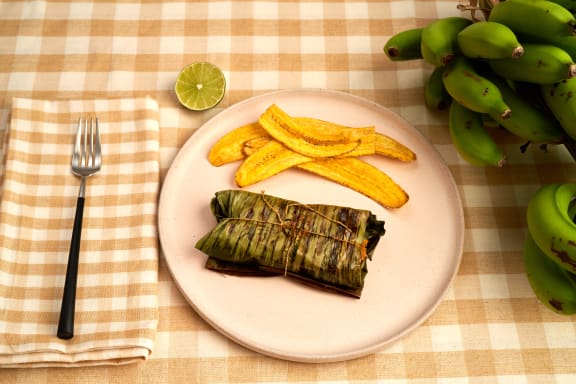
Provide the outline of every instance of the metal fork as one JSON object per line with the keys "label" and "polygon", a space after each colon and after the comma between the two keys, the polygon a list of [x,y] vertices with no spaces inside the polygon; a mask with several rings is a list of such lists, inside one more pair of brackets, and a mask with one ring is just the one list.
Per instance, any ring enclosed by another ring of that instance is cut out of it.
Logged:
{"label": "metal fork", "polygon": [[69,339],[73,337],[74,333],[74,324],[75,304],[80,244],[85,196],[86,182],[87,177],[96,173],[100,170],[102,161],[100,135],[98,121],[96,117],[82,117],[78,119],[78,124],[71,164],[72,173],[80,177],[80,186],[77,201],[76,211],[70,247],[63,296],[57,334],[60,339]]}

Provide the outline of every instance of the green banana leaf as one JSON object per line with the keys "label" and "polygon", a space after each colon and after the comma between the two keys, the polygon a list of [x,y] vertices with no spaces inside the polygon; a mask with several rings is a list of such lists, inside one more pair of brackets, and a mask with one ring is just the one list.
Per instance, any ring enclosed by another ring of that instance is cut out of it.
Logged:
{"label": "green banana leaf", "polygon": [[217,192],[211,201],[210,206],[217,222],[216,226],[196,243],[196,248],[209,255],[205,268],[226,273],[245,275],[283,275],[355,297],[360,297],[368,270],[367,265],[381,237],[385,234],[384,221],[378,220],[370,211],[338,206],[318,204],[309,205],[268,195],[239,190],[226,190]]}

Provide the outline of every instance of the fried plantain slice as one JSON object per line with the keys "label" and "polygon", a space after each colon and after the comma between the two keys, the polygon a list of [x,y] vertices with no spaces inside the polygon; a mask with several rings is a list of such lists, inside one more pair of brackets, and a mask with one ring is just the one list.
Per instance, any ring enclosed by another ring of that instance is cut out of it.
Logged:
{"label": "fried plantain slice", "polygon": [[278,141],[272,140],[252,152],[240,165],[235,174],[235,182],[240,187],[245,187],[263,180],[289,168],[305,162],[312,161],[313,159],[293,151],[286,147]]}
{"label": "fried plantain slice", "polygon": [[409,148],[391,137],[381,133],[377,133],[375,139],[375,154],[381,155],[399,160],[404,162],[408,162],[416,160],[416,154]]}
{"label": "fried plantain slice", "polygon": [[271,141],[275,141],[274,140],[273,138],[268,136],[269,137],[260,137],[252,139],[249,140],[244,143],[243,148],[242,150],[246,157],[247,156],[248,156]]}
{"label": "fried plantain slice", "polygon": [[386,208],[399,208],[409,201],[409,196],[392,178],[382,171],[374,166],[360,159],[353,157],[345,157],[341,158],[317,159],[297,165],[298,168],[318,175],[352,189],[370,198]]}
{"label": "fried plantain slice", "polygon": [[267,138],[271,138],[268,133],[264,130],[258,122],[253,123],[241,126],[229,132],[220,138],[211,148],[208,155],[208,159],[211,164],[217,166],[244,159],[245,155],[243,149],[246,142],[257,139]]}
{"label": "fried plantain slice", "polygon": [[[313,157],[331,157],[348,154],[357,149],[362,145],[362,141],[360,137],[353,138],[351,141],[349,133],[344,134],[339,137],[335,137],[333,133],[329,135],[320,135],[321,129],[311,130],[299,124],[297,120],[293,118],[282,110],[277,105],[273,104],[260,116],[259,122],[264,129],[275,139],[294,151],[306,156]],[[372,150],[373,143],[367,140],[365,144],[368,152]],[[346,127],[342,130],[348,132],[355,129]],[[371,133],[367,136],[374,136],[373,127]]]}
{"label": "fried plantain slice", "polygon": [[[410,149],[394,139],[386,135],[377,132],[374,136],[374,150],[373,152],[368,149],[368,144],[364,146],[362,145],[352,152],[335,157],[351,157],[375,154],[406,162],[410,162],[416,160],[416,154]],[[248,140],[244,143],[243,152],[247,156],[271,140],[275,140],[269,136],[267,137],[260,137]]]}
{"label": "fried plantain slice", "polygon": [[305,131],[308,136],[316,138],[325,142],[331,142],[338,143],[351,142],[360,140],[367,135],[372,135],[376,132],[374,126],[359,127],[355,128],[320,119],[309,117],[294,117],[292,118],[299,129]]}
{"label": "fried plantain slice", "polygon": [[[408,162],[416,159],[416,154],[407,147],[389,136],[375,132],[373,127],[364,127],[352,128],[313,118],[298,117],[293,119],[304,129],[311,131],[325,131],[325,137],[332,136],[336,139],[340,134],[332,128],[348,128],[342,131],[350,140],[360,140],[359,144],[351,151],[337,156],[358,156],[374,154],[382,155],[402,161]],[[256,149],[273,139],[258,121],[237,128],[224,135],[214,144],[209,153],[208,159],[212,165],[217,166],[241,160]]]}
{"label": "fried plantain slice", "polygon": [[291,117],[274,104],[261,115],[259,121],[236,128],[219,139],[209,151],[209,162],[216,166],[244,159],[235,175],[235,182],[240,187],[251,185],[293,167],[297,167],[348,187],[367,196],[387,208],[399,208],[409,200],[408,194],[393,180],[385,172],[356,157],[375,154],[406,162],[415,161],[416,155],[411,149],[387,135],[375,132],[374,127],[364,127],[354,128],[309,117]]}

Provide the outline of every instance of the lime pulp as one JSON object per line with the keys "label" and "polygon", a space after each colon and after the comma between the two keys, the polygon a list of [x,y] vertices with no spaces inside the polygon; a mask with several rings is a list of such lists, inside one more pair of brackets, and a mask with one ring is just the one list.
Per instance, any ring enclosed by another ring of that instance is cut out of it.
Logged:
{"label": "lime pulp", "polygon": [[215,106],[221,101],[224,95],[226,87],[226,81],[223,72],[214,64],[207,62],[195,62],[182,69],[177,78],[175,86],[175,92],[180,103],[188,109],[198,111],[206,110]]}

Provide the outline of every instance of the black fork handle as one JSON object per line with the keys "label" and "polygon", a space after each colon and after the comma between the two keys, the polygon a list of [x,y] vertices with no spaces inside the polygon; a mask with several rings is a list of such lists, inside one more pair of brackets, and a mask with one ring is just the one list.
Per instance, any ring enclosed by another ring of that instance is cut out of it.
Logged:
{"label": "black fork handle", "polygon": [[80,246],[82,227],[84,205],[85,197],[79,196],[77,200],[76,212],[74,222],[67,267],[58,328],[57,335],[59,339],[71,339],[74,335],[74,323],[75,309],[76,293]]}

